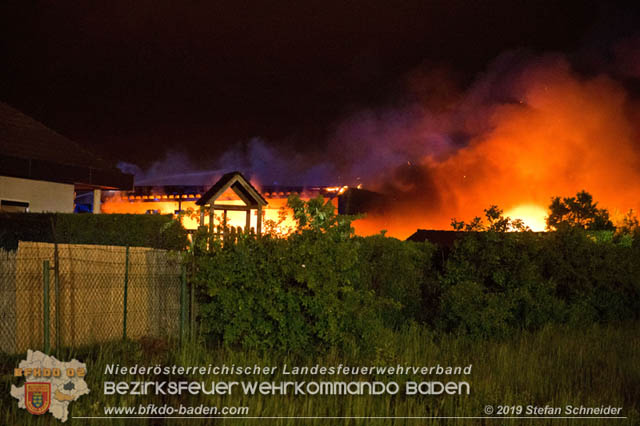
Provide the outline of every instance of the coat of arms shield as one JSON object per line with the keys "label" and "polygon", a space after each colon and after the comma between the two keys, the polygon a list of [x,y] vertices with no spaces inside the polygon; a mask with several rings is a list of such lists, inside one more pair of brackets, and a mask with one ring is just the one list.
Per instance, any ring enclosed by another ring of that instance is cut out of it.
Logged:
{"label": "coat of arms shield", "polygon": [[35,415],[40,415],[46,413],[49,408],[51,400],[51,383],[47,382],[25,382],[25,405],[28,412]]}

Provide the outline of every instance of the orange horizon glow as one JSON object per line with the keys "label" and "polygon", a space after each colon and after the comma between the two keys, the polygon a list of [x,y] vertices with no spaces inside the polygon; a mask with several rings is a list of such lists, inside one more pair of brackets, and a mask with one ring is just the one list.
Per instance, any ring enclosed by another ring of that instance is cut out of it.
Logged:
{"label": "orange horizon glow", "polygon": [[[480,119],[483,131],[478,133],[462,148],[455,148],[438,158],[428,156],[405,166],[390,167],[388,172],[376,184],[392,197],[384,214],[372,215],[355,223],[358,233],[370,234],[385,228],[391,236],[406,238],[418,229],[451,229],[451,218],[468,221],[477,216],[483,217],[484,209],[496,204],[508,216],[521,219],[534,230],[544,230],[544,218],[553,197],[573,197],[582,190],[589,192],[598,206],[609,211],[614,224],[631,209],[639,212],[640,202],[640,104],[632,102],[621,85],[607,76],[583,77],[574,73],[566,61],[556,58],[529,67],[520,77],[512,94],[515,99],[491,104],[461,125],[474,128]],[[430,115],[424,117],[425,126],[429,125]],[[420,126],[416,126],[415,137],[419,137]]]}
{"label": "orange horizon glow", "polygon": [[[608,76],[583,77],[573,72],[569,64],[560,58],[533,64],[521,73],[505,100],[480,105],[455,126],[470,135],[464,146],[451,145],[446,152],[422,157],[402,164],[390,164],[367,182],[368,189],[384,194],[383,206],[352,223],[358,235],[377,234],[386,229],[388,236],[405,239],[419,229],[451,230],[451,219],[468,222],[495,204],[513,219],[520,219],[535,232],[544,230],[547,211],[553,197],[572,197],[582,190],[589,192],[600,208],[607,208],[615,225],[628,210],[640,211],[640,105],[630,99],[623,86]],[[424,117],[417,117],[418,124],[396,138],[381,135],[381,141],[391,144],[429,143],[423,134],[429,134],[434,118],[433,112],[425,112]],[[279,208],[287,203],[285,198],[269,200],[266,218],[277,222]],[[140,207],[120,203],[116,209],[106,200],[103,211],[144,213]],[[346,186],[334,186],[328,192],[338,195],[345,192]],[[174,207],[160,207],[163,212],[173,213]],[[152,202],[140,203],[151,209]]]}
{"label": "orange horizon glow", "polygon": [[546,218],[548,214],[547,210],[542,206],[531,204],[522,204],[524,205],[519,205],[504,213],[504,215],[511,218],[512,220],[519,219],[534,232],[541,232],[546,230]]}

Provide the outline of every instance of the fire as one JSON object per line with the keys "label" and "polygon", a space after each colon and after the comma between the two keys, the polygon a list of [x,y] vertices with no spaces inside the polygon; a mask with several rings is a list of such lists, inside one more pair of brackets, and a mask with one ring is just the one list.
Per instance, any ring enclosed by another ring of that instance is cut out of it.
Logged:
{"label": "fire", "polygon": [[[123,196],[116,194],[105,198],[102,204],[102,213],[158,214],[172,214],[179,218],[185,229],[195,231],[200,224],[199,208],[192,199],[199,197],[201,194],[173,195],[162,194],[146,196]],[[273,198],[267,198],[268,206],[263,209],[263,231],[286,235],[295,229],[296,224],[291,210],[287,206],[287,193],[284,192]],[[239,211],[227,211],[227,227],[244,228],[246,219],[245,212]],[[242,205],[242,201],[234,195],[225,193],[217,200],[216,204],[237,205]],[[222,226],[223,222],[222,211],[216,211],[214,218],[214,227]],[[255,230],[257,222],[257,211],[253,210],[251,220],[251,227]],[[302,199],[309,200],[309,194],[301,194]],[[205,226],[209,225],[208,213],[205,217]],[[337,199],[333,199],[333,204],[337,209]],[[191,201],[182,199],[190,197]]]}
{"label": "fire", "polygon": [[[521,219],[534,231],[544,230],[548,206],[553,196],[568,197],[586,189],[600,206],[613,213],[640,209],[640,104],[631,99],[624,86],[608,75],[583,77],[574,71],[564,58],[553,56],[534,59],[528,66],[518,66],[516,71],[490,71],[467,91],[440,108],[429,109],[421,103],[406,114],[401,111],[380,115],[370,114],[350,120],[337,131],[333,141],[335,153],[328,151],[327,158],[335,158],[331,176],[340,177],[339,182],[365,182],[368,189],[381,194],[382,200],[370,209],[365,218],[353,222],[358,235],[376,234],[383,230],[390,236],[405,239],[418,229],[451,229],[451,219],[468,221],[483,214],[483,210],[495,204],[513,218]],[[174,213],[178,210],[177,201],[169,196],[104,201],[103,211],[139,213],[156,210],[162,213]],[[286,193],[264,194],[270,203],[264,214],[267,221],[280,222],[279,209],[286,204]],[[336,199],[350,194],[345,185],[326,188],[324,193]],[[289,211],[277,229],[284,234],[294,224]],[[243,215],[230,212],[228,218],[232,226],[244,226]],[[197,219],[185,219],[187,228],[196,229]],[[194,208],[193,201],[184,200],[181,209]]]}
{"label": "fire", "polygon": [[[340,195],[344,193],[349,187],[347,186],[340,186],[336,187],[328,187],[324,190],[330,193],[336,193]],[[361,188],[361,185],[359,185],[358,188]]]}
{"label": "fire", "polygon": [[[149,196],[136,196],[124,197],[117,194],[112,196],[108,196],[103,202],[101,206],[102,213],[148,214],[172,214],[176,215],[180,210],[184,212],[190,210],[194,212],[198,212],[198,206],[195,205],[195,201],[179,201],[179,196],[174,197],[171,201],[164,201],[161,196],[149,199]],[[195,230],[199,224],[199,217],[183,214],[181,217],[181,222],[185,228]]]}
{"label": "fire", "polygon": [[[583,77],[575,73],[565,60],[555,58],[533,64],[513,77],[500,101],[473,104],[474,88],[460,106],[451,107],[456,126],[471,136],[467,142],[435,154],[428,153],[410,164],[398,162],[379,175],[377,190],[388,195],[389,200],[382,211],[355,224],[359,232],[372,233],[387,228],[389,235],[404,239],[417,229],[450,229],[451,218],[468,221],[492,205],[497,205],[510,215],[522,219],[534,230],[544,230],[544,216],[553,196],[573,196],[582,189],[588,191],[600,207],[623,212],[640,208],[640,104],[634,103],[622,85],[608,76]],[[428,111],[414,120],[413,127],[388,142],[401,146],[404,140],[414,141],[431,129],[434,114]],[[443,121],[449,119],[446,111],[439,119]],[[479,86],[479,90],[490,90],[491,86]]]}
{"label": "fire", "polygon": [[523,204],[515,207],[504,214],[512,219],[519,219],[534,232],[540,232],[545,230],[546,226],[546,220],[547,212],[545,208],[541,206],[532,204]]}

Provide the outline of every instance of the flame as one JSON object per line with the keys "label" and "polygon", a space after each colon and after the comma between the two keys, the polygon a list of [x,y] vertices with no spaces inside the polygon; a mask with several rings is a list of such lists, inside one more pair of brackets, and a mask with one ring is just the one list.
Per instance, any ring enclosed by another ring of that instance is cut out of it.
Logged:
{"label": "flame", "polygon": [[[544,230],[548,206],[554,196],[569,197],[582,190],[588,191],[601,208],[607,208],[614,218],[632,209],[640,209],[640,103],[631,99],[624,86],[610,77],[602,75],[585,77],[575,73],[564,58],[554,57],[537,59],[516,73],[494,74],[479,80],[467,94],[453,101],[441,112],[420,107],[411,110],[408,118],[397,114],[386,114],[378,121],[371,118],[357,119],[337,140],[341,158],[336,158],[355,178],[363,169],[372,174],[366,181],[366,186],[386,197],[382,205],[352,224],[359,235],[375,234],[387,229],[387,235],[404,239],[419,229],[451,229],[451,219],[469,221],[493,204],[502,208],[509,217],[521,219],[534,231]],[[178,209],[176,199],[147,199],[137,196],[132,199],[104,201],[103,211],[145,213],[148,209],[171,214]],[[264,219],[279,223],[279,208],[286,204],[286,193],[266,194],[269,203]],[[229,222],[234,226],[244,226],[244,214],[229,212]],[[279,232],[285,233],[294,223],[289,211],[283,222],[276,226]],[[324,189],[334,200],[347,190],[344,185]],[[184,225],[194,230],[198,223],[197,219]],[[184,201],[182,208],[195,207],[192,202]],[[460,141],[454,141],[455,134],[461,134]]]}
{"label": "flame", "polygon": [[504,214],[512,219],[519,219],[534,232],[540,232],[545,230],[546,226],[546,220],[547,212],[545,208],[541,206],[533,204],[525,204],[519,205],[504,213]]}
{"label": "flame", "polygon": [[[324,188],[325,191],[329,193],[336,193],[339,195],[343,194],[349,187],[347,186],[339,186],[335,187],[328,187]],[[358,185],[358,188],[361,188],[361,185]]]}
{"label": "flame", "polygon": [[[388,168],[377,183],[377,191],[389,195],[389,200],[379,214],[372,214],[355,224],[358,233],[369,234],[386,228],[393,237],[406,238],[418,229],[450,229],[451,218],[468,221],[492,205],[497,205],[509,215],[522,219],[534,230],[544,230],[544,217],[553,196],[569,197],[582,190],[589,192],[601,208],[607,208],[609,212],[638,210],[640,202],[640,104],[633,102],[622,85],[607,76],[585,77],[575,74],[567,62],[561,59],[530,66],[519,76],[511,95],[517,95],[518,103],[510,100],[484,105],[474,105],[473,114],[464,124],[471,135],[469,142],[462,147],[450,147],[449,151],[438,156],[426,155],[410,164],[400,163]],[[423,129],[420,122],[412,132],[415,140]],[[420,119],[428,130],[430,113]],[[401,145],[401,140],[390,140]]]}
{"label": "flame", "polygon": [[[101,206],[102,213],[156,214],[172,214],[179,219],[186,230],[196,230],[200,224],[200,207],[196,205],[194,201],[179,200],[179,195],[173,196],[164,194],[153,196],[122,196],[118,193],[106,197]],[[293,217],[293,212],[287,206],[287,198],[267,198],[268,204],[263,210],[263,232],[271,232],[282,235],[287,235],[295,229],[296,223]],[[246,224],[246,216],[244,211],[227,211],[227,226],[244,228]],[[215,204],[238,205],[243,205],[243,202],[233,195],[226,192],[221,195]],[[221,210],[216,210],[214,205],[214,227],[221,226],[223,222],[223,215]],[[255,230],[257,226],[257,210],[251,210],[251,227]],[[305,200],[310,199],[310,194],[301,194],[301,198]],[[209,217],[205,214],[205,225],[209,226]],[[333,198],[332,202],[337,209],[337,198]],[[190,198],[199,197],[199,194],[190,194]]]}

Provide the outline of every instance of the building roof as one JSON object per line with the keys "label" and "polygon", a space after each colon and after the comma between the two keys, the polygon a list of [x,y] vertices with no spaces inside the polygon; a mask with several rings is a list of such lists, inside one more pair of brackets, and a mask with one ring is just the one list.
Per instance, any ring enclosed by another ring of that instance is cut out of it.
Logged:
{"label": "building roof", "polygon": [[442,248],[453,248],[455,241],[470,233],[462,231],[436,230],[429,230],[419,229],[406,240],[420,242],[428,241]]}
{"label": "building roof", "polygon": [[133,187],[133,176],[120,172],[112,162],[101,158],[77,143],[63,136],[34,119],[0,101],[0,175],[83,185],[87,187],[129,189]]}
{"label": "building roof", "polygon": [[245,202],[247,206],[266,206],[268,203],[254,186],[238,171],[234,171],[223,175],[195,204],[202,206],[212,203],[223,194],[226,190],[230,188]]}

